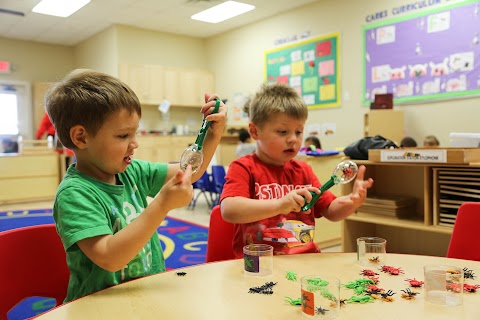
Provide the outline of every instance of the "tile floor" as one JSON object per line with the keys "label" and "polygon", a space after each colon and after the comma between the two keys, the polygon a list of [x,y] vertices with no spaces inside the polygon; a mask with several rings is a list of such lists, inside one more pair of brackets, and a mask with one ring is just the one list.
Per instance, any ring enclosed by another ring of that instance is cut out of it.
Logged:
{"label": "tile floor", "polygon": [[[210,207],[207,203],[206,198],[201,194],[194,208],[190,208],[186,207],[173,210],[169,213],[169,216],[173,217],[208,227],[209,226],[210,212]],[[0,205],[0,211],[18,210],[27,209],[34,209],[51,208],[54,201],[42,201],[40,202],[30,202],[15,204],[6,204]],[[321,248],[322,252],[337,252],[341,251],[341,246],[335,246],[333,247],[325,248]],[[195,195],[196,195],[198,191],[195,191]]]}

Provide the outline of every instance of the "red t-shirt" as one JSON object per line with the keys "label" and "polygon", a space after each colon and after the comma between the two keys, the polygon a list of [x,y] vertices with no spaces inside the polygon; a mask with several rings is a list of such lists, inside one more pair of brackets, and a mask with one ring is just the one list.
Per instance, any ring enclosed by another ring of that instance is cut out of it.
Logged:
{"label": "red t-shirt", "polygon": [[[231,163],[226,176],[226,180],[221,197],[221,201],[226,198],[236,196],[261,200],[281,198],[293,190],[309,186],[321,187],[320,182],[309,165],[303,161],[292,160],[281,166],[267,165],[260,160],[255,153],[239,158]],[[274,246],[274,254],[289,254],[321,252],[314,240],[315,218],[320,218],[322,210],[328,207],[336,197],[327,190],[320,198],[309,215],[302,212],[291,212],[287,214],[282,214],[255,222],[242,224],[235,224],[235,236],[233,242],[234,253],[237,258],[243,257],[243,248],[246,244],[257,243],[264,243]]]}

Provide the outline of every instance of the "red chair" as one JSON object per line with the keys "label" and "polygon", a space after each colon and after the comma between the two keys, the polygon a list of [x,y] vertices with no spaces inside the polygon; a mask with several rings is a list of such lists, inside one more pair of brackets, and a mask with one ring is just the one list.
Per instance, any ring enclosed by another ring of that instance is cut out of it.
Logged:
{"label": "red chair", "polygon": [[480,261],[480,246],[476,241],[476,235],[479,231],[480,221],[480,202],[464,202],[457,211],[457,215],[447,253],[447,258],[454,258],[470,260]]}
{"label": "red chair", "polygon": [[232,245],[234,234],[234,224],[224,221],[222,217],[219,205],[216,205],[211,211],[209,228],[208,233],[207,245],[206,262],[222,261],[227,260],[235,259]]}
{"label": "red chair", "polygon": [[7,319],[7,313],[18,303],[27,298],[35,296],[52,298],[56,299],[56,305],[62,304],[66,296],[69,279],[69,271],[66,261],[66,254],[54,224],[24,227],[0,232],[0,256],[2,260],[0,264],[0,319]]}

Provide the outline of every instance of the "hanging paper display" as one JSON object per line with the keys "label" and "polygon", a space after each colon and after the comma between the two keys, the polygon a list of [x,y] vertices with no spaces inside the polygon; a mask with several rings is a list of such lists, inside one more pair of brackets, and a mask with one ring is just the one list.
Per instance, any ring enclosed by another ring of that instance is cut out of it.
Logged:
{"label": "hanging paper display", "polygon": [[395,103],[417,102],[438,99],[449,99],[480,94],[480,0],[468,0],[463,2],[441,7],[388,21],[369,25],[363,27],[364,51],[363,103],[367,105],[374,100],[375,94],[392,93]]}
{"label": "hanging paper display", "polygon": [[277,48],[266,51],[264,55],[265,61],[265,81],[268,83],[276,82],[289,84],[292,87],[301,95],[309,108],[321,108],[336,107],[340,105],[340,81],[339,50],[338,46],[339,40],[339,34],[335,33],[327,36],[318,37]]}

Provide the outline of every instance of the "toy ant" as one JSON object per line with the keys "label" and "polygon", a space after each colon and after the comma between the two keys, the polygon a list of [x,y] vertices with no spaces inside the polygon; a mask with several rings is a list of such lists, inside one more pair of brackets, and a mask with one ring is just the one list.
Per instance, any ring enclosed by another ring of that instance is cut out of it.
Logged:
{"label": "toy ant", "polygon": [[383,266],[380,270],[385,273],[389,273],[391,275],[397,275],[402,274],[404,273],[402,269],[401,268],[397,268],[390,266]]}
{"label": "toy ant", "polygon": [[377,256],[367,259],[372,263],[379,263],[380,261],[379,256]]}
{"label": "toy ant", "polygon": [[472,293],[475,293],[476,292],[479,287],[480,289],[480,285],[472,285],[464,284],[464,291]]}
{"label": "toy ant", "polygon": [[421,286],[425,283],[422,281],[416,280],[415,278],[413,279],[407,279],[404,281],[408,281],[411,287],[423,287]]}
{"label": "toy ant", "polygon": [[388,292],[383,292],[381,293],[382,299],[383,300],[387,302],[391,302],[394,301],[393,297],[392,297],[395,293],[391,290],[386,291]]}
{"label": "toy ant", "polygon": [[404,290],[400,290],[403,292],[401,296],[403,298],[409,300],[413,300],[418,293],[419,295],[419,292],[413,292],[408,288]]}
{"label": "toy ant", "polygon": [[177,274],[176,272],[177,276],[184,276],[188,273],[184,272],[177,272]]}
{"label": "toy ant", "polygon": [[320,307],[316,308],[316,314],[320,314],[325,315],[326,312],[330,310],[326,309],[323,309],[320,305]]}
{"label": "toy ant", "polygon": [[374,276],[379,274],[377,272],[376,274],[373,270],[369,270],[365,269],[361,271],[360,274],[360,275],[367,276]]}
{"label": "toy ant", "polygon": [[465,267],[464,269],[463,267],[464,273],[464,278],[467,279],[475,279],[475,276],[473,270],[471,270]]}

